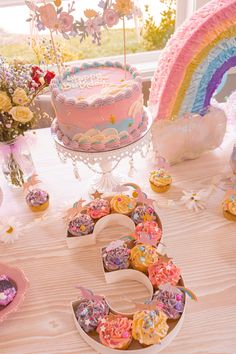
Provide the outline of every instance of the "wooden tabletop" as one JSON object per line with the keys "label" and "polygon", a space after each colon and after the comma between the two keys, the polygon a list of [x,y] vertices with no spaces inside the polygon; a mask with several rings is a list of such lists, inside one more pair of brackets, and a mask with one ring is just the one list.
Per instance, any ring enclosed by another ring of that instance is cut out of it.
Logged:
{"label": "wooden tabletop", "polygon": [[[99,256],[99,248],[109,240],[120,236],[127,231],[120,227],[113,230],[108,229],[101,236],[96,245],[88,248],[69,250],[66,245],[64,224],[57,214],[60,206],[67,202],[75,202],[79,197],[88,198],[87,190],[90,186],[91,172],[81,164],[80,172],[83,182],[78,182],[74,177],[71,165],[60,163],[48,128],[37,131],[37,144],[31,152],[39,175],[50,195],[50,206],[47,220],[24,232],[20,239],[11,245],[0,243],[0,261],[19,267],[24,271],[30,282],[30,287],[25,300],[18,312],[13,314],[0,325],[0,354],[96,354],[81,338],[74,325],[70,308],[70,302],[78,297],[78,290],[74,287],[79,284],[92,289],[98,293],[106,295],[115,307],[119,310],[128,307],[123,298],[141,300],[147,296],[147,291],[141,284],[131,281],[110,285],[106,285],[102,272]],[[174,182],[170,191],[161,196],[151,193],[147,177],[150,170],[150,161],[138,159],[136,178],[132,180],[140,185],[148,194],[158,200],[160,207],[158,211],[164,227],[165,242],[169,254],[181,268],[186,285],[198,295],[199,302],[189,302],[184,324],[179,334],[163,354],[236,354],[236,224],[223,218],[221,207],[221,194],[217,192],[208,201],[207,209],[197,214],[182,207],[172,208],[165,206],[167,199],[179,200],[183,190],[192,189],[197,190],[208,187],[212,177],[230,169],[228,162],[234,140],[229,134],[221,149],[205,154],[199,159],[182,163],[170,168]],[[7,187],[1,175],[0,182],[4,192],[4,202],[0,211],[2,216],[14,215],[22,224],[31,223],[37,215],[30,211],[24,201],[24,196],[22,190],[12,190]],[[119,172],[127,175],[128,164],[127,160],[118,167]]]}

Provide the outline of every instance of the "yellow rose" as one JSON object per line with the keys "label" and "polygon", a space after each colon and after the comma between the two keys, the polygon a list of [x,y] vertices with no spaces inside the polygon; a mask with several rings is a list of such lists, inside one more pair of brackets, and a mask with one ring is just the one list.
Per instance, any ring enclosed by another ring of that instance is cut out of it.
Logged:
{"label": "yellow rose", "polygon": [[12,107],[11,100],[5,91],[0,91],[0,111],[8,112],[11,108]]}
{"label": "yellow rose", "polygon": [[20,106],[14,106],[9,112],[12,116],[14,120],[19,122],[22,123],[26,123],[30,121],[33,117],[33,113],[31,111],[28,107]]}
{"label": "yellow rose", "polygon": [[28,98],[26,93],[24,89],[20,88],[19,88],[15,89],[15,90],[13,94],[13,97],[12,98],[14,103],[18,105],[22,105],[22,106],[27,104],[28,102],[29,104],[29,98]]}

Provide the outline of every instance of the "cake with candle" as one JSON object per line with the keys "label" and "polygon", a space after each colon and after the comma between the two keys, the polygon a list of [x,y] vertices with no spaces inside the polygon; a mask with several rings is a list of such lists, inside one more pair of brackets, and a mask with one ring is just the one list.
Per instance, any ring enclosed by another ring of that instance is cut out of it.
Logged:
{"label": "cake with candle", "polygon": [[143,107],[142,80],[137,70],[129,65],[123,65],[117,62],[109,62],[101,63],[95,62],[91,64],[85,63],[81,66],[69,68],[65,71],[63,75],[54,79],[51,85],[52,99],[56,114],[56,118],[52,126],[52,131],[63,144],[65,146],[74,150],[99,151],[103,151],[115,149],[129,144],[139,139],[147,129],[148,125],[148,119]]}

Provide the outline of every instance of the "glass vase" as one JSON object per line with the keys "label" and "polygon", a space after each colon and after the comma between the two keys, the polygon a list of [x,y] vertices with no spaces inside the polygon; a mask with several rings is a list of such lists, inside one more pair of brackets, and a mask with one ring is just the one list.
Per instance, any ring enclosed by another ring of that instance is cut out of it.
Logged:
{"label": "glass vase", "polygon": [[22,187],[29,177],[30,177],[35,173],[35,169],[29,148],[24,138],[20,137],[13,140],[13,141],[1,143],[0,147],[2,158],[2,169],[3,173],[10,187]]}
{"label": "glass vase", "polygon": [[236,174],[236,143],[233,148],[232,155],[231,153],[230,163],[233,173]]}

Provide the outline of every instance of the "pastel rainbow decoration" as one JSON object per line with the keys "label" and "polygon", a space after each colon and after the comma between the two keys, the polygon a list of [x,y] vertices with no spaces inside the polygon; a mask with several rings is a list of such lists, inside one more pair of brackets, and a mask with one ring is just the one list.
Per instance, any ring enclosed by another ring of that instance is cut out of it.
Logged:
{"label": "pastel rainbow decoration", "polygon": [[200,9],[180,27],[169,41],[161,56],[157,69],[152,81],[148,106],[154,118],[153,131],[153,138],[154,150],[167,159],[170,164],[198,157],[204,152],[214,149],[221,145],[226,131],[227,118],[220,104],[213,100],[214,94],[221,84],[228,70],[236,65],[236,0],[212,0]]}
{"label": "pastel rainbow decoration", "polygon": [[220,84],[224,75],[228,70],[236,65],[236,0],[213,0],[200,9],[187,21],[179,28],[169,42],[163,53],[158,64],[158,68],[153,79],[150,92],[149,105],[155,113],[155,119],[174,119],[182,116],[186,113],[197,113],[204,115],[210,105],[211,99],[215,91]]}

